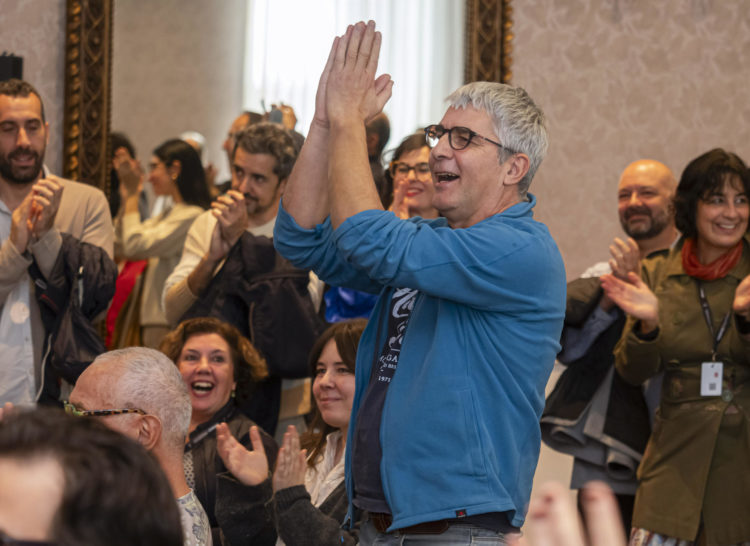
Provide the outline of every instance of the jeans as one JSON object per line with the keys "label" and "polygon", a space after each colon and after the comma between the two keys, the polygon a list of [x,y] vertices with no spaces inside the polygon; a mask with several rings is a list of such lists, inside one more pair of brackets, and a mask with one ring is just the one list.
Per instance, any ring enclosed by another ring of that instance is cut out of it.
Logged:
{"label": "jeans", "polygon": [[359,546],[437,545],[442,546],[491,545],[502,546],[507,544],[506,539],[512,536],[471,525],[453,524],[442,534],[403,534],[398,531],[390,533],[380,533],[376,530],[371,521],[368,520],[361,525],[359,540]]}

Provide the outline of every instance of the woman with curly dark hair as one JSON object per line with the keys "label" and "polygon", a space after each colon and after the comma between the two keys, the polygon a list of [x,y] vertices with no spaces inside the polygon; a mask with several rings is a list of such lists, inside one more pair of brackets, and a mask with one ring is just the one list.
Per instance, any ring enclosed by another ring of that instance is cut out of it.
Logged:
{"label": "woman with curly dark hair", "polygon": [[[216,500],[216,475],[226,470],[217,452],[215,431],[218,424],[224,422],[248,449],[253,448],[247,431],[256,424],[240,410],[251,403],[256,384],[268,375],[266,364],[253,345],[232,326],[215,318],[195,318],[183,322],[165,337],[159,349],[178,365],[188,389],[192,405],[192,415],[183,459],[188,483],[195,493],[208,514],[213,533],[214,544],[220,544],[218,524],[214,514],[214,507]],[[277,446],[272,437],[264,432],[260,432],[265,453],[271,461],[276,459]],[[270,525],[267,530],[269,535],[274,535]]]}
{"label": "woman with curly dark hair", "polygon": [[615,352],[617,372],[627,381],[635,385],[660,372],[664,372],[660,401],[650,438],[638,470],[639,486],[635,501],[631,545],[747,544],[750,539],[750,473],[747,468],[750,455],[750,242],[748,235],[750,179],[746,164],[735,154],[716,148],[691,161],[684,170],[675,195],[675,222],[683,236],[668,254],[649,259],[642,267],[641,278],[632,272],[625,281],[611,275],[602,276],[602,288],[629,317]]}

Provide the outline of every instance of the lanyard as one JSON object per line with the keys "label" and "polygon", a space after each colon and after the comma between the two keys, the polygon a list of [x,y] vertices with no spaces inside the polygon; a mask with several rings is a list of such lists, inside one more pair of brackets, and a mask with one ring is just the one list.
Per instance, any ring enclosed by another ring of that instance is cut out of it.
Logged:
{"label": "lanyard", "polygon": [[727,330],[731,313],[727,312],[723,319],[718,332],[714,332],[712,313],[705,294],[702,283],[696,279],[699,291],[699,296],[704,318],[709,330],[711,336],[713,340],[712,359],[717,361],[717,349],[720,342]]}

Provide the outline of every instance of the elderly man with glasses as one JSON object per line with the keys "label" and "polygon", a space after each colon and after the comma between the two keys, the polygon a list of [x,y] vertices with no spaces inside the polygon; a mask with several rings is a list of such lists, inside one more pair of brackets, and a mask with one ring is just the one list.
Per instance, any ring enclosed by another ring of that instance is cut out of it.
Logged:
{"label": "elderly man with glasses", "polygon": [[429,161],[435,187],[433,203],[443,218],[402,220],[382,209],[367,164],[365,120],[378,112],[390,96],[392,83],[387,75],[375,78],[381,37],[370,24],[358,23],[335,41],[319,85],[314,120],[284,195],[275,230],[276,248],[298,266],[311,268],[328,283],[366,290],[381,295],[357,353],[356,390],[346,449],[347,486],[350,500],[350,519],[364,513],[360,544],[471,544],[502,544],[522,526],[540,447],[539,419],[544,403],[544,388],[558,351],[565,304],[565,275],[561,256],[546,227],[531,218],[536,199],[526,191],[548,147],[543,114],[523,89],[497,83],[479,82],[461,87],[448,98],[450,106],[439,124],[425,129],[432,146]]}
{"label": "elderly man with glasses", "polygon": [[70,401],[63,403],[67,412],[74,415],[99,419],[110,428],[138,442],[157,459],[166,476],[178,505],[182,522],[185,546],[212,545],[211,528],[206,513],[186,481],[183,460],[184,446],[192,411],[190,398],[184,382],[175,364],[163,354],[153,349],[134,347],[102,354],[82,373],[70,395]]}

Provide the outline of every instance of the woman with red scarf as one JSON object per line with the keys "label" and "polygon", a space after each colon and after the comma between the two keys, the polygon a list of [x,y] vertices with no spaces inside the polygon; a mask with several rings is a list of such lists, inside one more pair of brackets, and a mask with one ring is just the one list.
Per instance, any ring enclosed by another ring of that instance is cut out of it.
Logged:
{"label": "woman with red scarf", "polygon": [[644,262],[640,278],[631,272],[625,280],[609,274],[602,277],[603,290],[628,314],[628,321],[615,352],[617,370],[626,381],[637,385],[659,372],[664,372],[660,405],[655,417],[652,434],[638,471],[639,485],[635,503],[631,544],[644,545],[740,544],[750,541],[750,338],[750,240],[748,233],[750,174],[739,156],[716,148],[691,161],[683,173],[674,199],[676,224],[683,236],[669,253]]}

